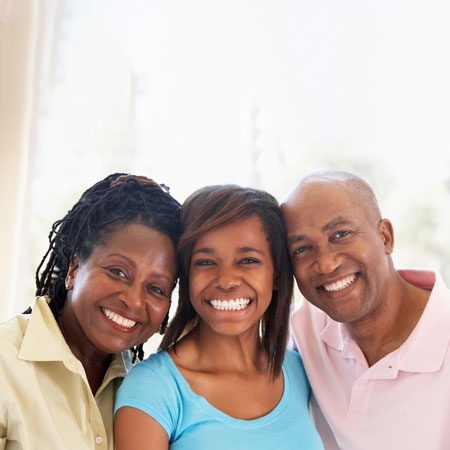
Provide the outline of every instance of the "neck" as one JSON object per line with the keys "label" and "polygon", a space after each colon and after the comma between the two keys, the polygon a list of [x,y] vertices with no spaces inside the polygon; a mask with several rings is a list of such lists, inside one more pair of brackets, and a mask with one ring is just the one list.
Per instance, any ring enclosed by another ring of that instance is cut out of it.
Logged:
{"label": "neck", "polygon": [[112,355],[101,351],[93,346],[81,329],[76,318],[71,309],[65,306],[62,312],[58,318],[58,325],[70,349],[74,355],[82,364],[86,374],[92,393],[95,394],[102,382],[107,369],[110,363]]}
{"label": "neck", "polygon": [[346,324],[353,338],[357,343],[365,355],[368,365],[371,366],[388,354],[400,347],[407,339],[417,324],[426,306],[430,293],[406,282],[397,274],[397,279],[391,283],[391,287],[386,294],[386,300],[377,315],[365,318],[356,322]]}
{"label": "neck", "polygon": [[195,351],[196,356],[202,366],[209,366],[215,370],[226,371],[241,371],[251,369],[263,370],[267,365],[267,358],[265,357],[259,334],[259,329],[258,325],[239,335],[233,336],[222,335],[214,332],[205,324],[200,319],[198,324],[186,338],[190,341]]}

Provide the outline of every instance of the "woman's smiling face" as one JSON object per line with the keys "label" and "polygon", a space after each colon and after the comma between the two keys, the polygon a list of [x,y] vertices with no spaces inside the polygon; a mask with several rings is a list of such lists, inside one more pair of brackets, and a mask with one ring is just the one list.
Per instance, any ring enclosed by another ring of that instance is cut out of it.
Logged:
{"label": "woman's smiling face", "polygon": [[175,247],[167,235],[141,224],[127,224],[118,227],[105,236],[104,241],[95,247],[88,258],[82,261],[76,258],[68,273],[66,280],[69,286],[69,290],[60,321],[61,328],[69,346],[85,353],[89,351],[110,354],[122,351],[144,342],[158,330],[168,310],[176,275]]}
{"label": "woman's smiling face", "polygon": [[250,331],[257,335],[260,320],[270,303],[274,288],[274,269],[269,241],[260,218],[255,215],[246,219],[231,223],[208,232],[201,236],[194,245],[190,263],[189,280],[189,290],[191,302],[199,317],[200,323],[207,326],[216,334],[235,336]]}

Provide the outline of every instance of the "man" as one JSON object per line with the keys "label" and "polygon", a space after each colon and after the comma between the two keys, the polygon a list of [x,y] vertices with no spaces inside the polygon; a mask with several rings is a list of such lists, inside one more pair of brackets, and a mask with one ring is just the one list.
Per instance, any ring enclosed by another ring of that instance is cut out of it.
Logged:
{"label": "man", "polygon": [[292,325],[293,338],[302,356],[313,392],[311,406],[315,421],[327,449],[364,450],[394,449],[399,450],[441,450],[450,449],[450,293],[439,274],[428,271],[396,271],[391,258],[394,244],[394,234],[391,222],[382,218],[373,190],[361,178],[346,172],[328,171],[310,174],[294,188],[282,205],[295,276],[300,290],[307,300],[293,316]]}

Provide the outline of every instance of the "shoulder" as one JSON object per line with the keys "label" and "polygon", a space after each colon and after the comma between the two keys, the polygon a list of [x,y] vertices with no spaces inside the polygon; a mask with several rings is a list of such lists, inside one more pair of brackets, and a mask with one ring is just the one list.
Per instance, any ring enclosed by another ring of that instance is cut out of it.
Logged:
{"label": "shoulder", "polygon": [[140,362],[133,367],[127,375],[121,387],[119,392],[127,391],[131,392],[135,388],[139,389],[140,383],[152,383],[152,385],[166,383],[171,378],[173,378],[173,369],[171,366],[170,356],[165,352],[151,354],[147,359]]}
{"label": "shoulder", "polygon": [[12,357],[16,358],[28,326],[30,315],[17,315],[12,318],[4,322],[0,323],[0,354],[2,359],[5,358]]}
{"label": "shoulder", "polygon": [[300,341],[301,345],[305,343],[301,341],[308,342],[317,338],[331,319],[324,312],[313,305],[303,298],[300,305],[291,316],[291,328],[293,336],[296,341]]}
{"label": "shoulder", "polygon": [[306,381],[306,376],[304,367],[302,359],[300,355],[297,351],[291,350],[286,350],[283,366],[286,371],[289,375],[298,377]]}
{"label": "shoulder", "polygon": [[326,325],[328,316],[321,310],[302,297],[301,301],[298,305],[293,311],[291,317],[292,322],[297,322],[302,325],[306,325],[310,324],[311,319],[315,323]]}
{"label": "shoulder", "polygon": [[118,391],[115,410],[123,406],[132,406],[147,412],[147,408],[157,404],[167,404],[176,403],[177,390],[176,376],[173,365],[167,352],[151,354],[147,359],[134,366],[124,379]]}
{"label": "shoulder", "polygon": [[289,398],[295,399],[301,403],[308,402],[310,394],[310,386],[303,364],[301,356],[298,352],[291,350],[287,350],[285,356],[283,366],[285,377],[285,381],[287,379],[288,387],[285,391],[291,393]]}
{"label": "shoulder", "polygon": [[133,407],[147,414],[156,420],[166,431],[170,437],[174,429],[179,414],[180,404],[180,394],[176,374],[174,370],[175,366],[171,361],[170,356],[165,352],[151,354],[147,359],[137,364],[124,379],[118,391],[114,410],[115,414],[121,407]]}
{"label": "shoulder", "polygon": [[30,382],[27,377],[31,370],[27,366],[27,362],[22,360],[18,357],[24,338],[28,323],[28,317],[18,315],[7,321],[0,324],[0,377],[1,381],[0,398],[0,403],[6,400],[15,402],[28,396],[24,394],[24,390],[28,390],[27,394],[30,394],[29,389]]}

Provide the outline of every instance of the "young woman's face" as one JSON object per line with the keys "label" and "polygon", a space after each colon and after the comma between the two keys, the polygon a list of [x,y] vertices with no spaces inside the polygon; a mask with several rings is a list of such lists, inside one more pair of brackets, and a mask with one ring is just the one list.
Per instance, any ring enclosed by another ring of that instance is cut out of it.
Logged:
{"label": "young woman's face", "polygon": [[191,303],[198,314],[200,321],[215,333],[228,336],[241,334],[248,331],[257,334],[260,320],[270,303],[274,288],[274,268],[268,238],[259,216],[252,217],[232,223],[206,233],[199,238],[194,247],[191,259],[189,277],[189,288]]}
{"label": "young woman's face", "polygon": [[168,310],[172,289],[175,281],[176,271],[175,251],[171,238],[160,232],[140,224],[123,225],[107,235],[103,243],[95,247],[87,260],[83,261],[76,259],[70,269],[67,278],[70,288],[63,311],[63,332],[70,345],[83,348],[83,351],[91,350],[109,354],[119,352],[144,342],[157,331]]}

